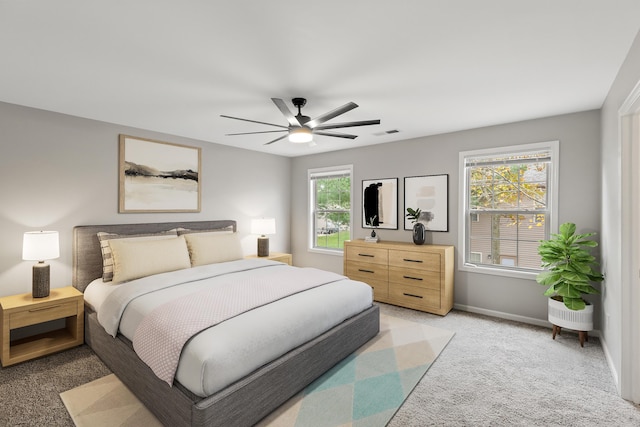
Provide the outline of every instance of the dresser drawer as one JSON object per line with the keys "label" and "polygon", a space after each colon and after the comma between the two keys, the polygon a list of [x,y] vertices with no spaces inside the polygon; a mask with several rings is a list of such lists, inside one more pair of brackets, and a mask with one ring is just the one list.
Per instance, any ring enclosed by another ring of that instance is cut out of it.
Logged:
{"label": "dresser drawer", "polygon": [[440,308],[440,290],[428,289],[419,287],[394,284],[390,284],[389,289],[389,297],[392,302],[411,308],[421,309],[425,308],[438,309]]}
{"label": "dresser drawer", "polygon": [[377,301],[386,301],[388,297],[388,286],[389,288],[388,282],[382,281],[373,280],[369,280],[365,282],[365,283],[372,287],[373,293],[373,299]]}
{"label": "dresser drawer", "polygon": [[388,268],[386,265],[382,265],[370,263],[358,262],[347,262],[345,275],[352,279],[363,281],[367,283],[371,280],[388,281]]}
{"label": "dresser drawer", "polygon": [[349,261],[369,263],[387,265],[388,263],[388,255],[389,251],[387,249],[375,247],[376,243],[371,243],[371,247],[355,246],[348,245],[346,249],[346,259]]}
{"label": "dresser drawer", "polygon": [[432,271],[393,267],[389,267],[389,272],[388,274],[390,283],[424,288],[440,290],[441,282],[440,272],[436,272]]}
{"label": "dresser drawer", "polygon": [[411,251],[391,250],[389,253],[389,265],[397,267],[416,269],[421,269],[440,272],[441,268],[441,261],[440,254],[436,253],[417,252]]}
{"label": "dresser drawer", "polygon": [[10,315],[10,329],[13,329],[45,322],[62,318],[74,316],[78,314],[78,303],[72,300],[71,302],[55,303],[45,305],[33,306],[23,311],[15,312]]}

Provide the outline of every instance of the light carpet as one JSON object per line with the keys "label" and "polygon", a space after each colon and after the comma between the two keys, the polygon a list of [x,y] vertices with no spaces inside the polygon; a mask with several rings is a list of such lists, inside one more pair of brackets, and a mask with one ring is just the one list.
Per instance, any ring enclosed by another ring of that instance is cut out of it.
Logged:
{"label": "light carpet", "polygon": [[[381,315],[380,333],[375,337],[307,387],[258,424],[263,427],[270,426],[286,427],[291,426],[317,427],[332,426],[374,427],[386,425],[453,336],[453,332],[386,315]],[[161,425],[154,417],[113,374],[65,392],[60,395],[76,426],[108,426]]]}

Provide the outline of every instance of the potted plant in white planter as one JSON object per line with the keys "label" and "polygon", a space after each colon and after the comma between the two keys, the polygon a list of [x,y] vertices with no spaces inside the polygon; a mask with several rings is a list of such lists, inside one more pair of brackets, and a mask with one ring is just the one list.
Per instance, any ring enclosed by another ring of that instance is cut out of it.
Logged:
{"label": "potted plant in white planter", "polygon": [[[576,225],[572,223],[565,223],[560,226],[560,234],[552,234],[551,238],[540,242],[538,250],[542,260],[542,265],[547,270],[538,274],[536,278],[537,283],[548,287],[544,294],[549,297],[549,320],[554,326],[554,339],[557,326],[585,332],[593,329],[593,306],[583,299],[583,295],[600,293],[591,283],[600,282],[605,278],[597,269],[598,265],[594,256],[589,253],[588,248],[592,248],[598,245],[596,241],[588,239],[596,233],[576,234]],[[581,333],[581,346],[584,338]]]}

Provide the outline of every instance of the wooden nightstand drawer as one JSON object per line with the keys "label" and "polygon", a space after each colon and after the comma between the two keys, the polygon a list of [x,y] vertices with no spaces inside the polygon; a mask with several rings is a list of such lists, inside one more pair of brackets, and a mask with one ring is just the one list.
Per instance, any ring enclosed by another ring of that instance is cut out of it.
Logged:
{"label": "wooden nightstand drawer", "polygon": [[77,315],[78,310],[76,301],[68,302],[35,306],[27,310],[14,313],[11,314],[9,320],[10,329],[14,329],[26,326],[33,325],[49,321]]}

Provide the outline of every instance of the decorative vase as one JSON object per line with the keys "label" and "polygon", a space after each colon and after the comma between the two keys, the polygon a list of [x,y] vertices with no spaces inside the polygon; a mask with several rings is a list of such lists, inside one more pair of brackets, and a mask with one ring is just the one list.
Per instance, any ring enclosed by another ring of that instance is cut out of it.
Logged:
{"label": "decorative vase", "polygon": [[582,310],[571,310],[566,307],[562,301],[559,301],[549,297],[548,302],[548,320],[553,325],[577,331],[591,331],[593,328],[593,305],[589,304]]}
{"label": "decorative vase", "polygon": [[426,230],[425,225],[419,222],[416,222],[413,227],[413,240],[414,244],[419,245],[421,245],[425,243],[426,237]]}

